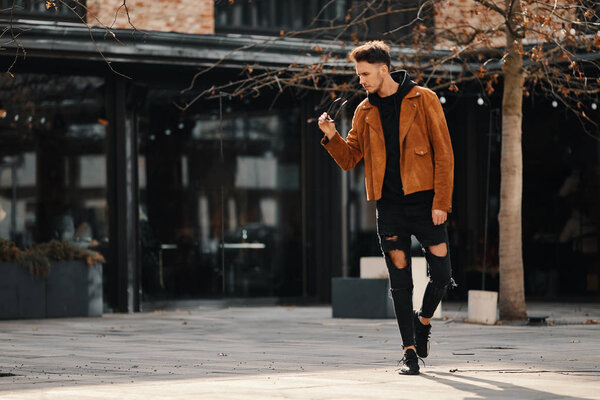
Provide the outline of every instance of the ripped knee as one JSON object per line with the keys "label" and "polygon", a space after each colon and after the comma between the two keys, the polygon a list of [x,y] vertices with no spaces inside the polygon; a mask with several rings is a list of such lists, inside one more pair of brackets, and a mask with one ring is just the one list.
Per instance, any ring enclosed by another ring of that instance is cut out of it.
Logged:
{"label": "ripped knee", "polygon": [[406,268],[408,264],[404,252],[401,250],[392,250],[388,252],[388,255],[391,260],[393,265],[398,269],[402,269]]}
{"label": "ripped knee", "polygon": [[431,253],[435,256],[440,257],[445,257],[448,253],[447,244],[444,242],[441,243],[436,245],[429,246],[428,248]]}
{"label": "ripped knee", "polygon": [[427,247],[429,248],[425,255],[428,263],[428,274],[430,277],[430,281],[433,286],[440,288],[447,288],[453,286],[452,271],[447,245],[448,244],[444,242],[439,244]]}

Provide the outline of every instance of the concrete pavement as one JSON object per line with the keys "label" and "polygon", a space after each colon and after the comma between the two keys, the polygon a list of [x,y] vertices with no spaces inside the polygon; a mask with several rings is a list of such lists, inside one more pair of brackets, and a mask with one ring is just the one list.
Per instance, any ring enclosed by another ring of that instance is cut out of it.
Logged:
{"label": "concrete pavement", "polygon": [[179,311],[162,311],[129,315],[109,314],[97,319],[64,319],[0,321],[0,399],[315,399],[600,399],[600,326],[592,322],[600,318],[600,305],[530,304],[528,313],[537,315],[553,313],[554,326],[484,326],[463,323],[466,305],[446,304],[444,313],[448,320],[434,321],[432,351],[418,377],[397,375],[397,360],[401,358],[400,337],[394,320],[332,319],[330,307],[242,307],[224,308],[195,306]]}

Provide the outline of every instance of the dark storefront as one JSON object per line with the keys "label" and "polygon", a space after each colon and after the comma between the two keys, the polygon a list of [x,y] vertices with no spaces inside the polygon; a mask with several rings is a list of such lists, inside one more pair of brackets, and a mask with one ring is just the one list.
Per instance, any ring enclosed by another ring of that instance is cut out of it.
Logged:
{"label": "dark storefront", "polygon": [[300,111],[297,105],[283,101],[276,109],[270,110],[245,102],[198,102],[184,113],[174,107],[172,102],[178,98],[178,86],[148,85],[138,113],[139,145],[138,163],[142,289],[151,296],[186,297],[253,296],[298,297],[302,295],[302,270],[301,133]]}
{"label": "dark storefront", "polygon": [[[538,93],[523,99],[523,166],[522,229],[526,298],[543,300],[574,299],[594,301],[600,298],[598,282],[600,267],[600,217],[597,206],[600,196],[600,131],[585,132],[577,118],[567,110],[559,108],[555,99]],[[473,89],[472,94],[466,93],[456,95],[445,93],[446,103],[444,107],[452,135],[456,163],[454,205],[454,211],[450,221],[453,262],[457,280],[464,284],[455,293],[463,297],[468,289],[479,289],[498,290],[498,214],[500,206],[501,112],[501,90],[489,98]],[[487,239],[484,234],[487,211]],[[591,117],[598,119],[598,114]]]}
{"label": "dark storefront", "polygon": [[109,226],[107,167],[107,142],[106,83],[104,77],[80,75],[58,75],[39,68],[39,72],[24,72],[12,77],[7,74],[0,76],[0,146],[1,150],[0,169],[0,237],[11,240],[23,247],[56,239],[69,241],[79,247],[93,249],[107,255],[112,242]]}
{"label": "dark storefront", "polygon": [[[337,187],[340,174],[328,166],[329,161],[318,145],[319,137],[306,123],[311,105],[320,101],[320,97],[281,95],[274,108],[272,93],[243,101],[227,98],[200,101],[184,112],[173,104],[182,100],[180,92],[194,75],[195,67],[155,65],[136,59],[120,65],[120,72],[135,78],[129,81],[109,71],[102,61],[78,60],[78,54],[65,50],[65,57],[34,57],[20,62],[14,78],[6,74],[1,83],[2,172],[0,204],[7,213],[0,225],[1,236],[22,247],[59,238],[101,252],[107,260],[104,269],[104,298],[106,311],[139,310],[145,302],[179,299],[270,298],[288,302],[325,302],[329,296],[329,276],[341,274],[335,248],[340,228],[322,232],[325,225],[339,226],[341,216],[335,195],[324,200],[318,187]],[[210,76],[210,82],[229,79],[232,69],[220,69]],[[308,215],[331,215],[326,222],[314,220]]]}

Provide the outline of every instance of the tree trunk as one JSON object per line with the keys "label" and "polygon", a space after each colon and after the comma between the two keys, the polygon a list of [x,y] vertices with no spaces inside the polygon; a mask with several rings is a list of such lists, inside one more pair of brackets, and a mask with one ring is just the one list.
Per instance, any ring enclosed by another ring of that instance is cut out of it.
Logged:
{"label": "tree trunk", "polygon": [[[524,282],[522,248],[522,120],[523,76],[523,66],[522,57],[519,51],[521,44],[521,39],[515,36],[510,30],[506,28],[507,46],[503,73],[504,79],[502,118],[501,186],[500,191],[499,232],[499,258],[500,278],[499,307],[501,320],[523,320],[527,318],[524,292]],[[513,16],[521,11],[520,0],[505,0],[507,10],[512,3]],[[510,17],[510,23],[514,26],[514,18]]]}

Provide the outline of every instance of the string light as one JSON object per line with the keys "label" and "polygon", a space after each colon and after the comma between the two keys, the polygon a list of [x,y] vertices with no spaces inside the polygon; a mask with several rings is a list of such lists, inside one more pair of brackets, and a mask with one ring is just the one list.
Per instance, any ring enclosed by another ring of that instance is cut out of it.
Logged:
{"label": "string light", "polygon": [[558,102],[555,100],[553,100],[552,103],[551,102],[553,108],[557,108],[558,106]]}
{"label": "string light", "polygon": [[597,103],[593,102],[591,105],[592,110],[597,110]]}
{"label": "string light", "polygon": [[445,96],[442,95],[439,99],[441,104],[445,104],[446,103],[446,99]]}
{"label": "string light", "polygon": [[478,97],[477,102],[477,103],[479,106],[483,106],[484,105],[484,101],[482,97]]}

